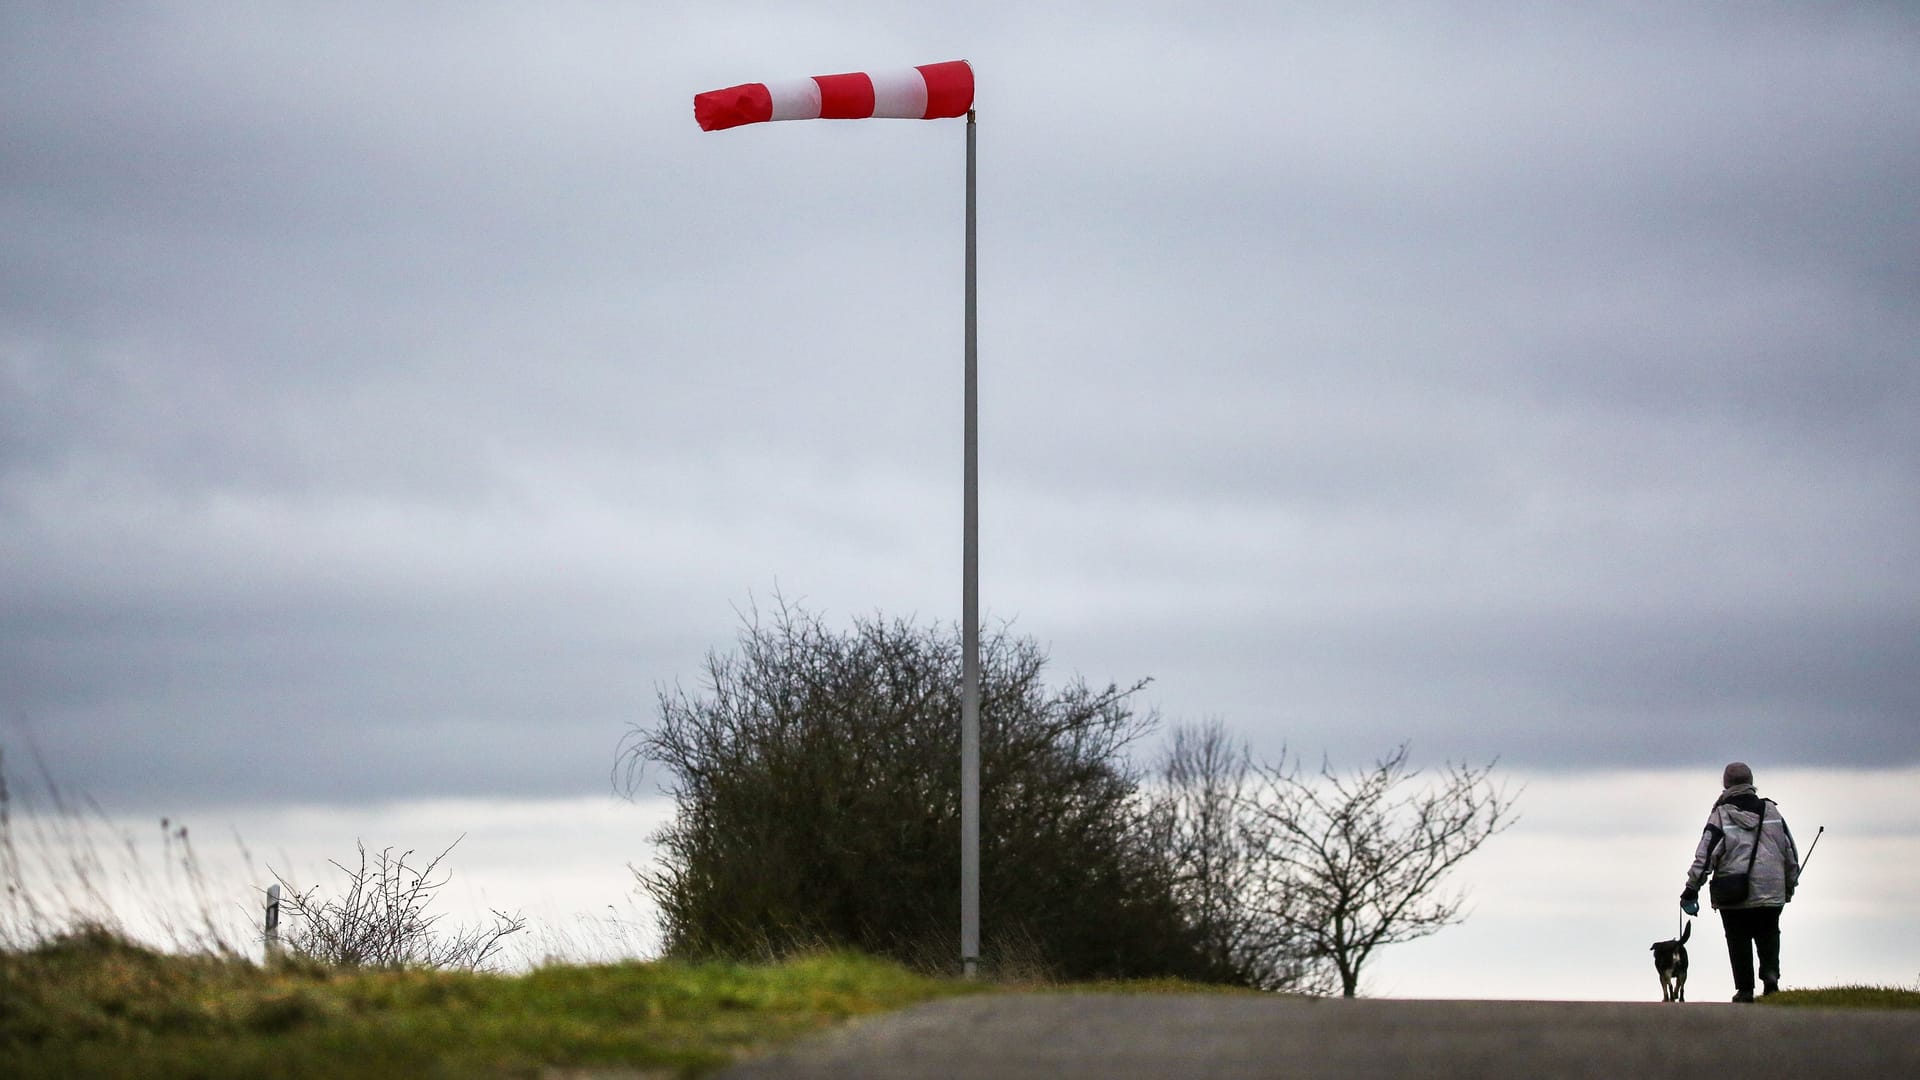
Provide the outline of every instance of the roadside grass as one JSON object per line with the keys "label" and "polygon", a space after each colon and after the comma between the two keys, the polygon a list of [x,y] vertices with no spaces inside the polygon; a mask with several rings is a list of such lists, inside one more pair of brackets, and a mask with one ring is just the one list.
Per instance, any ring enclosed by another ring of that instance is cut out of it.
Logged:
{"label": "roadside grass", "polygon": [[1855,985],[1829,988],[1800,990],[1787,990],[1758,998],[1760,1002],[1770,1005],[1791,1007],[1920,1009],[1920,989],[1888,986]]}
{"label": "roadside grass", "polygon": [[766,966],[648,962],[548,967],[517,975],[411,970],[341,969],[291,963],[267,969],[240,959],[157,953],[100,929],[82,928],[29,950],[0,953],[0,1075],[77,1077],[459,1077],[544,1077],[568,1070],[606,1069],[667,1076],[697,1076],[782,1042],[861,1016],[938,998],[995,989],[991,984],[928,978],[889,963],[850,953],[820,953]]}
{"label": "roadside grass", "polygon": [[[991,992],[1080,992],[1145,994],[1254,993],[1169,979],[1060,984],[1033,979],[967,981],[923,975],[894,963],[844,951],[821,951],[763,965],[661,961],[545,966],[521,974],[339,967],[290,960],[267,968],[231,954],[162,952],[137,944],[110,930],[85,925],[28,948],[0,949],[0,1076],[98,1078],[366,1077],[371,1078],[552,1078],[581,1075],[694,1077],[852,1019],[946,997]],[[1920,989],[1874,985],[1778,992],[1761,1000],[1778,1007],[1920,1008]]]}
{"label": "roadside grass", "polygon": [[[1133,993],[1207,992],[1217,988],[1167,980],[1061,986],[1052,983],[1031,942],[1001,942],[979,982],[925,975],[945,964],[944,942],[907,966],[831,949],[799,950],[783,961],[748,964],[648,961],[610,956],[597,940],[589,963],[549,961],[514,973],[414,965],[355,967],[294,958],[265,967],[255,962],[263,931],[256,913],[218,900],[234,891],[209,877],[178,822],[161,821],[158,861],[90,802],[68,799],[42,768],[39,788],[10,786],[0,750],[0,1076],[93,1078],[420,1077],[698,1076],[741,1058],[852,1019],[944,997],[985,992],[1067,990]],[[433,934],[429,895],[380,922],[397,933]],[[355,881],[384,897],[427,880],[363,870]],[[583,959],[580,941],[548,941],[562,953]]]}

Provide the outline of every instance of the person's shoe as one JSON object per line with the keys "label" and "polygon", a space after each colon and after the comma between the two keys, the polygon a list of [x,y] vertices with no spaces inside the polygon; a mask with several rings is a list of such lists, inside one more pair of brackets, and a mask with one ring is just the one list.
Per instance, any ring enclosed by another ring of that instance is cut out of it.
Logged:
{"label": "person's shoe", "polygon": [[1751,989],[1744,989],[1737,992],[1732,999],[1732,1003],[1751,1003],[1755,1000]]}
{"label": "person's shoe", "polygon": [[1773,979],[1765,979],[1763,983],[1762,996],[1771,995],[1779,992],[1779,988],[1777,980]]}

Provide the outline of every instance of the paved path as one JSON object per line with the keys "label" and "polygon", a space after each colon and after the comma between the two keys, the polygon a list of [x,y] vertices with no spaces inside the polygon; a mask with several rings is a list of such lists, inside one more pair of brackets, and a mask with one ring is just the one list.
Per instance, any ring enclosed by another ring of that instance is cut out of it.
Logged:
{"label": "paved path", "polygon": [[946,1000],[871,1019],[719,1074],[726,1080],[846,1078],[1019,1080],[1023,1078],[1338,1078],[1342,1080],[1516,1077],[1781,1080],[1920,1078],[1920,1012],[1806,1009],[1763,1006],[1376,1000],[1303,1000],[1235,996],[995,995]]}

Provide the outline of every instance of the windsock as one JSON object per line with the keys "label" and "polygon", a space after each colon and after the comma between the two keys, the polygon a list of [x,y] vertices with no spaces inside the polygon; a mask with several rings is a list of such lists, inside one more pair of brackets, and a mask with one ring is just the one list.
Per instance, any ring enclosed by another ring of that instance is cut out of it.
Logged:
{"label": "windsock", "polygon": [[974,76],[967,61],[958,60],[881,73],[849,73],[767,83],[749,83],[695,95],[694,114],[701,129],[711,131],[773,120],[891,118],[932,119],[962,117],[973,106]]}

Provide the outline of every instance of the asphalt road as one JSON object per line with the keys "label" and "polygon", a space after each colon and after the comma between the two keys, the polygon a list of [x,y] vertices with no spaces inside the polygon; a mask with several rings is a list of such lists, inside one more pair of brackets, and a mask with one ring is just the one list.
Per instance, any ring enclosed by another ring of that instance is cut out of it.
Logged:
{"label": "asphalt road", "polygon": [[1031,995],[990,995],[942,1001],[867,1020],[718,1074],[726,1080],[789,1078],[938,1078],[942,1080],[1048,1078],[1386,1078],[1585,1077],[1636,1080],[1731,1077],[1749,1080],[1920,1078],[1920,1012],[1806,1009],[1743,1005],[1288,999],[1244,996]]}

